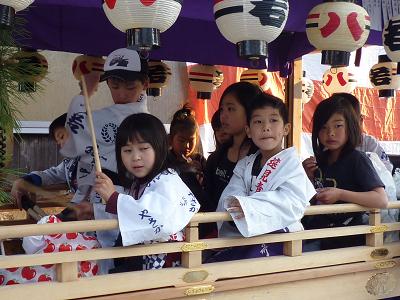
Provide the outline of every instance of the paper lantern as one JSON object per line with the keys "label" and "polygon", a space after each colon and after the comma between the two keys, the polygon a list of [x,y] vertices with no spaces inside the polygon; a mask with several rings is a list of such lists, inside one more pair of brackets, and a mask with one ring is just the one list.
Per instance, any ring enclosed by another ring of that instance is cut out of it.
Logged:
{"label": "paper lantern", "polygon": [[0,28],[8,28],[13,26],[15,21],[15,13],[26,8],[35,1],[33,0],[0,0]]}
{"label": "paper lantern", "polygon": [[[13,149],[13,135],[11,131],[11,133],[7,133],[4,129],[0,127],[0,169],[7,167],[12,157]],[[2,174],[0,172],[0,178]]]}
{"label": "paper lantern", "polygon": [[316,6],[310,11],[306,21],[306,32],[309,42],[316,48],[322,51],[321,64],[325,64],[335,66],[349,66],[350,51],[351,52],[363,46],[367,40],[370,30],[370,17],[364,8],[349,1],[343,0],[329,0]]}
{"label": "paper lantern", "polygon": [[379,90],[379,97],[394,97],[394,90],[400,89],[400,76],[397,71],[397,63],[390,60],[388,56],[384,55],[379,55],[377,64],[373,65],[370,71],[369,75],[371,83],[375,88]]}
{"label": "paper lantern", "polygon": [[308,103],[311,99],[314,93],[314,84],[312,80],[306,77],[306,73],[307,72],[303,71],[302,84],[302,104],[304,104]]}
{"label": "paper lantern", "polygon": [[149,61],[148,66],[149,64],[149,87],[147,90],[147,95],[155,97],[161,96],[161,92],[162,88],[166,87],[169,81],[172,74],[169,66],[163,62],[159,61]]}
{"label": "paper lantern", "polygon": [[270,85],[270,80],[268,80],[267,70],[248,69],[242,72],[240,77],[240,81],[245,81],[257,85],[264,91],[269,89]]}
{"label": "paper lantern", "polygon": [[24,92],[36,92],[36,83],[41,81],[47,74],[48,70],[48,63],[45,57],[41,54],[36,51],[30,51],[21,51],[15,54],[12,58],[18,61],[23,61],[24,63],[29,65],[29,68],[23,70],[20,68],[21,77],[23,77],[25,81],[19,82],[19,91]]}
{"label": "paper lantern", "polygon": [[237,45],[238,55],[243,58],[254,59],[264,58],[268,56],[267,49],[267,45],[278,37],[284,28],[286,23],[289,11],[289,0],[283,0],[258,1],[246,0],[215,0],[214,9],[214,16],[218,28],[222,35],[229,41]]}
{"label": "paper lantern", "polygon": [[97,72],[101,74],[100,75],[104,73],[104,64],[105,60],[102,57],[85,55],[78,55],[74,60],[72,66],[72,71],[74,76],[76,80],[80,81],[82,76],[82,75],[86,75],[93,72]]}
{"label": "paper lantern", "polygon": [[396,62],[400,62],[400,15],[398,15],[390,19],[386,25],[382,33],[382,35],[383,45],[387,55],[390,59],[391,61]]}
{"label": "paper lantern", "polygon": [[197,99],[211,99],[212,91],[220,87],[223,81],[223,73],[214,66],[208,65],[202,65],[198,64],[192,66],[189,72],[189,80],[190,84],[193,88],[193,89],[197,91]]}
{"label": "paper lantern", "polygon": [[322,84],[325,91],[330,94],[337,93],[351,93],[355,89],[357,81],[353,72],[346,67],[333,67],[324,72]]}
{"label": "paper lantern", "polygon": [[137,46],[141,50],[151,50],[149,49],[160,47],[160,33],[164,32],[174,24],[177,19],[182,7],[182,0],[105,0],[103,6],[105,13],[111,24],[119,30],[127,34],[127,46]]}

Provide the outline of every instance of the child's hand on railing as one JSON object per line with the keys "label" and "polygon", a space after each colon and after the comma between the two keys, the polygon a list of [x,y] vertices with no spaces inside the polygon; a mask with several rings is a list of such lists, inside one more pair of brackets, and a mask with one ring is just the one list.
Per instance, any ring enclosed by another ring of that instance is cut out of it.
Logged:
{"label": "child's hand on railing", "polygon": [[319,201],[323,204],[333,204],[340,200],[341,194],[341,190],[337,188],[329,187],[325,187],[327,188],[321,188],[317,189],[317,193],[315,197],[317,201]]}
{"label": "child's hand on railing", "polygon": [[245,217],[244,213],[239,201],[237,199],[233,199],[231,200],[227,200],[230,201],[228,205],[227,210],[230,213],[236,213],[238,214],[233,217],[236,219],[241,219]]}

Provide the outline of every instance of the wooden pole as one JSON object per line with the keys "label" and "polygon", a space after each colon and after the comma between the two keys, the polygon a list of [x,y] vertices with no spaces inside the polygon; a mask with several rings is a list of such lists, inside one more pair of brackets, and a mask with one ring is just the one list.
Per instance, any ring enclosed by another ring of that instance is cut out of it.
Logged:
{"label": "wooden pole", "polygon": [[[84,77],[83,75],[81,76],[82,88],[85,101],[85,105],[87,113],[89,129],[90,131],[93,150],[93,152],[95,163],[95,168],[97,172],[101,172],[102,171],[100,161],[97,145],[95,132],[93,123],[92,112],[89,99],[86,82]],[[102,204],[106,204],[105,200],[101,198]]]}

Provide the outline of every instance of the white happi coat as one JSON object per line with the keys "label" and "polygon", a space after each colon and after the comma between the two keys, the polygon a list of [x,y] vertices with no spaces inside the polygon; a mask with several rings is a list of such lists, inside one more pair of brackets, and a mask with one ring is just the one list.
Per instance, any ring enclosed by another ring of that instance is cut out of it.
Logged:
{"label": "white happi coat", "polygon": [[[124,247],[125,246],[152,241],[167,241],[171,239],[171,236],[181,231],[187,225],[194,214],[198,212],[200,205],[193,194],[174,170],[165,171],[156,176],[152,181],[148,183],[139,199],[134,199],[131,195],[119,194],[117,205],[118,221]],[[175,240],[182,240],[182,238],[174,239]]]}
{"label": "white happi coat", "polygon": [[294,147],[283,150],[268,160],[255,180],[251,173],[254,162],[259,152],[246,157],[239,161],[234,169],[232,178],[220,197],[217,211],[225,211],[229,206],[229,202],[235,198],[239,201],[244,213],[245,218],[237,219],[234,218],[237,213],[231,213],[238,230],[232,226],[225,222],[218,222],[219,236],[240,236],[249,237],[268,233],[286,228],[291,232],[295,231],[304,230],[300,221],[309,202],[316,192],[312,184],[309,180],[302,166]]}
{"label": "white happi coat", "polygon": [[[84,101],[84,98],[81,94],[72,99],[67,115],[66,127],[70,135],[65,144],[59,152],[66,157],[73,157],[80,156],[77,173],[77,186],[91,186],[94,184],[95,174],[93,150],[90,133]],[[115,150],[115,141],[117,130],[122,121],[131,114],[147,112],[147,96],[143,91],[138,102],[123,104],[115,104],[92,112],[93,120],[101,167],[117,173]],[[91,202],[100,202],[100,198],[92,193],[91,198]]]}

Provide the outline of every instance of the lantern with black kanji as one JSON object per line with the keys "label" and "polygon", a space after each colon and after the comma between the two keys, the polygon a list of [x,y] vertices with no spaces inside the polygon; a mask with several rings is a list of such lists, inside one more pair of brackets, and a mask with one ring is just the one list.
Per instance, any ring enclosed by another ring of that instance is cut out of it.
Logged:
{"label": "lantern with black kanji", "polygon": [[270,81],[268,79],[267,70],[248,69],[248,70],[243,71],[240,76],[240,81],[245,81],[259,86],[263,91],[268,90],[270,85]]}
{"label": "lantern with black kanji", "polygon": [[238,55],[243,58],[254,59],[264,58],[268,56],[267,45],[278,37],[283,30],[286,23],[289,11],[289,0],[283,0],[257,1],[245,0],[216,0],[214,6],[214,17],[219,30],[224,37],[229,41],[237,45]]}
{"label": "lantern with black kanji", "polygon": [[400,15],[398,15],[390,19],[386,25],[382,33],[383,45],[386,53],[390,60],[394,62],[400,62]]}
{"label": "lantern with black kanji", "polygon": [[98,56],[80,55],[74,59],[72,66],[72,71],[74,76],[76,80],[81,81],[82,76],[95,72],[99,73],[100,75],[104,73],[104,64],[105,60],[101,57]]}
{"label": "lantern with black kanji", "polygon": [[303,71],[303,76],[301,81],[302,83],[302,104],[304,104],[308,103],[311,99],[314,93],[314,84],[312,80],[306,77],[306,73],[307,72]]}
{"label": "lantern with black kanji", "polygon": [[147,90],[147,95],[155,97],[157,97],[161,96],[161,94],[162,88],[166,87],[169,81],[172,74],[169,66],[163,62],[159,61],[149,61],[148,66],[148,70],[149,70],[148,74],[149,78],[149,86]]}
{"label": "lantern with black kanji", "polygon": [[379,97],[394,97],[394,90],[400,89],[400,74],[398,74],[397,63],[390,60],[388,56],[384,55],[379,55],[377,64],[373,65],[370,71],[369,75],[371,83],[375,88],[379,90]]}
{"label": "lantern with black kanji", "polygon": [[13,26],[15,22],[15,13],[28,7],[28,6],[34,2],[34,0],[0,0],[0,29],[3,28],[8,28]]}
{"label": "lantern with black kanji", "polygon": [[127,34],[127,46],[136,46],[141,50],[148,50],[160,47],[160,34],[168,29],[174,24],[177,19],[182,7],[182,0],[134,0],[105,0],[103,6],[105,13],[111,24],[119,30]]}
{"label": "lantern with black kanji", "polygon": [[20,79],[18,79],[18,90],[22,92],[28,92],[28,93],[36,91],[36,83],[41,81],[48,73],[48,63],[46,59],[43,55],[39,53],[35,50],[26,50],[18,52],[12,58],[25,67],[18,67],[18,71],[20,75]]}
{"label": "lantern with black kanji", "polygon": [[332,67],[327,70],[323,75],[322,85],[325,91],[330,94],[339,93],[351,93],[355,89],[357,82],[355,74],[350,70],[346,67]]}
{"label": "lantern with black kanji", "polygon": [[197,99],[211,99],[212,91],[220,87],[223,81],[223,73],[214,66],[210,65],[202,65],[199,64],[191,66],[189,73],[189,82],[193,89],[197,91]]}
{"label": "lantern with black kanji", "polygon": [[349,66],[350,52],[354,51],[363,46],[368,38],[370,30],[370,18],[366,10],[362,7],[356,4],[351,0],[325,0],[324,3],[318,5],[313,8],[308,15],[306,22],[306,32],[309,42],[316,48],[322,51],[321,64],[336,66]]}

